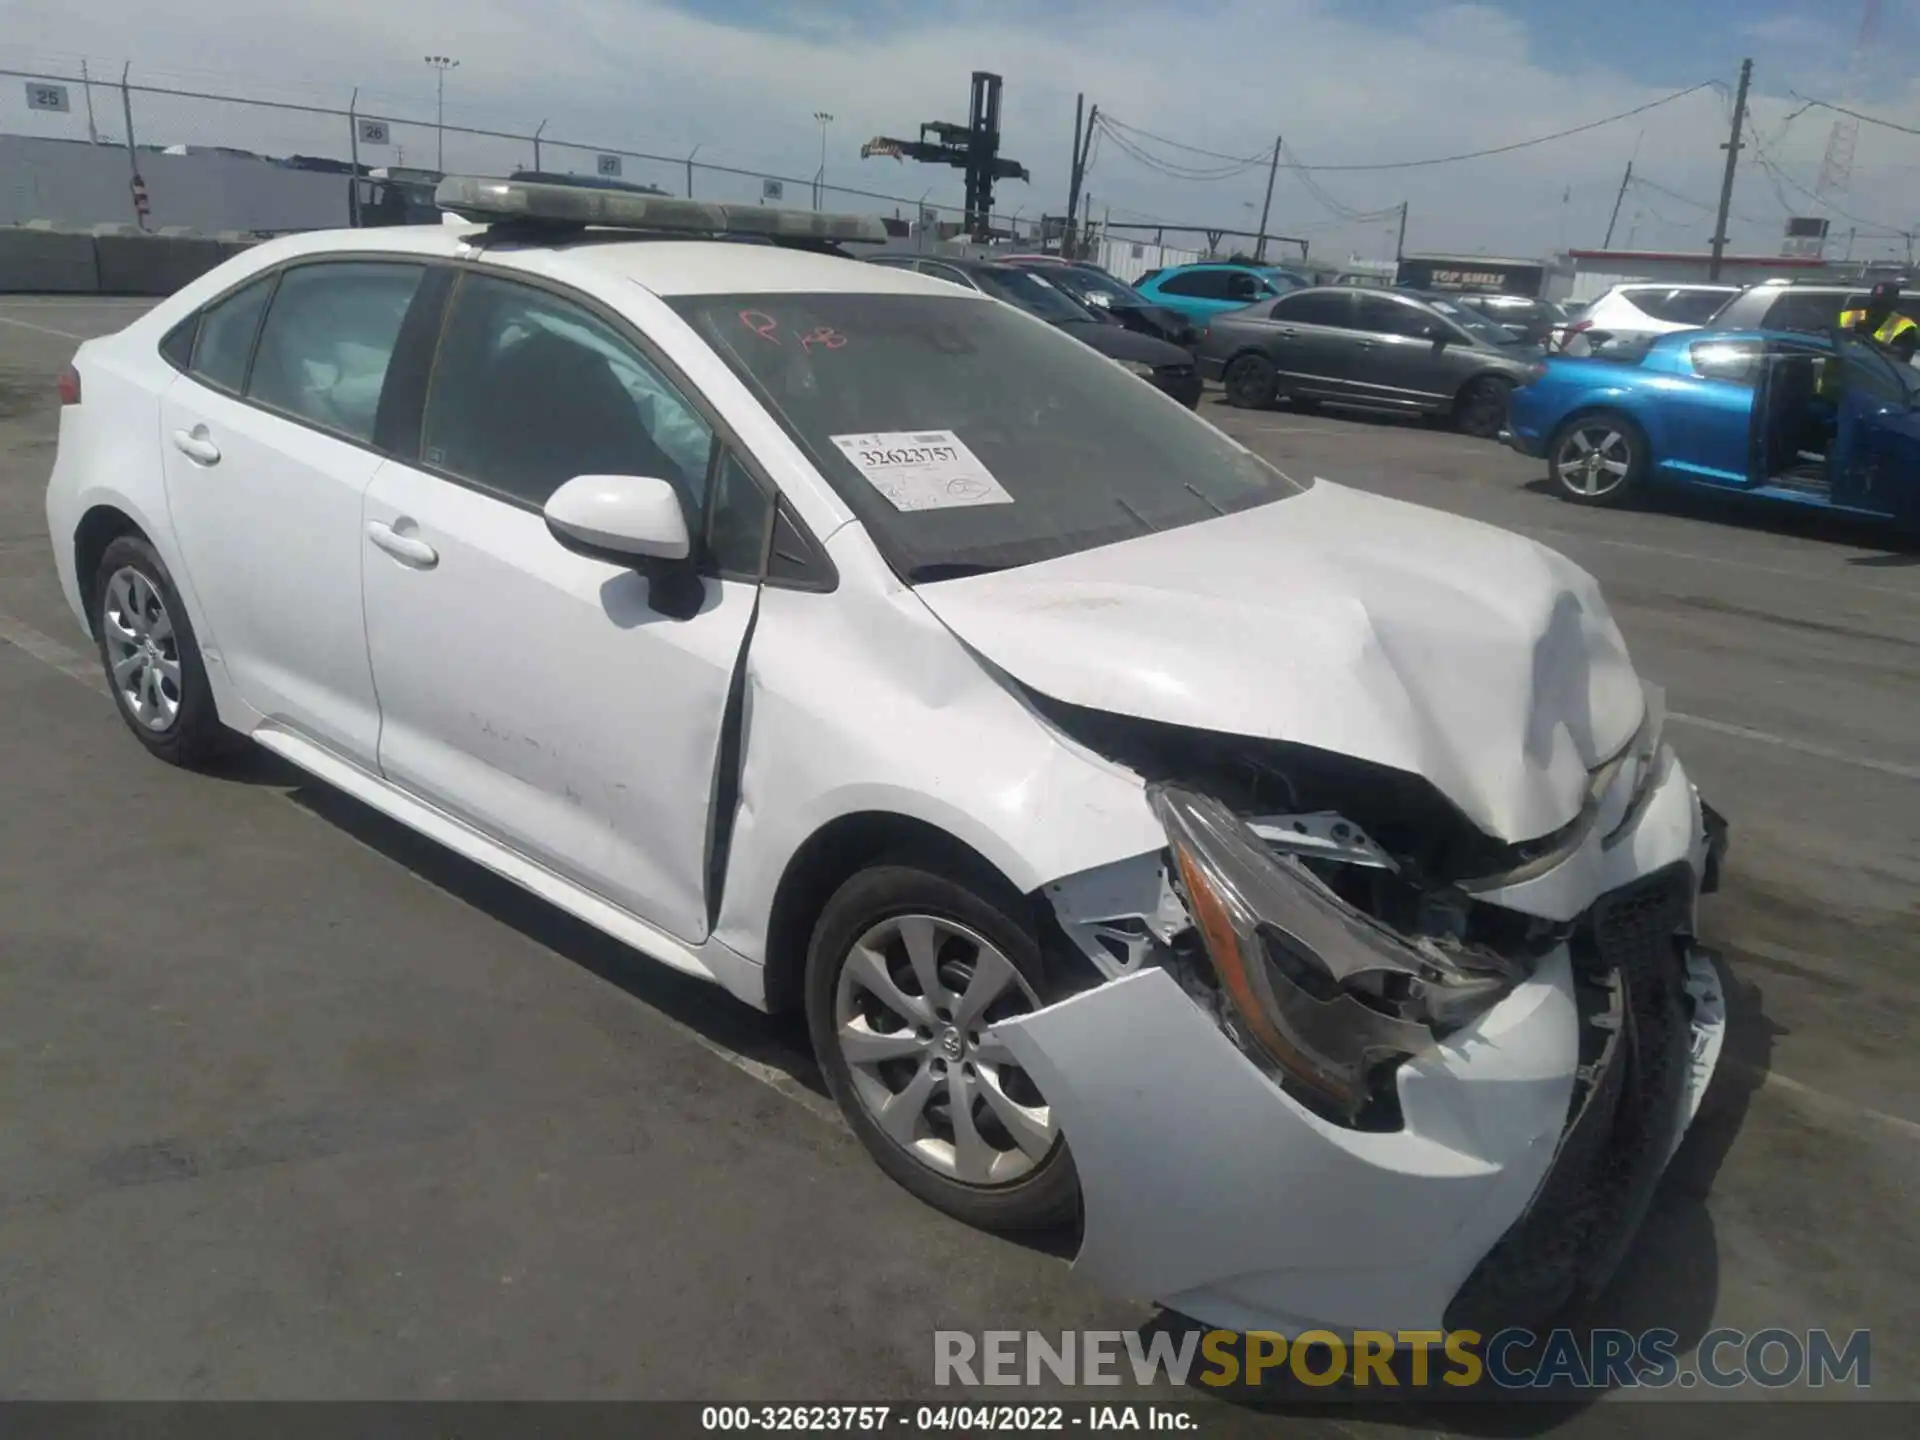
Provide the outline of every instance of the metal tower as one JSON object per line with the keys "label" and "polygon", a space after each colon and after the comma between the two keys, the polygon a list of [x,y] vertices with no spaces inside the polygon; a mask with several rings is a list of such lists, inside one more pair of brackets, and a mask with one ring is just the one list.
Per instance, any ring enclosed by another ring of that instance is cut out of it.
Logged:
{"label": "metal tower", "polygon": [[[1830,205],[1845,195],[1849,185],[1859,123],[1851,115],[1839,114],[1834,121],[1814,190],[1819,200]],[[1864,75],[1879,23],[1883,0],[1864,0],[1862,19],[1840,103],[1852,108],[1863,86]]]}

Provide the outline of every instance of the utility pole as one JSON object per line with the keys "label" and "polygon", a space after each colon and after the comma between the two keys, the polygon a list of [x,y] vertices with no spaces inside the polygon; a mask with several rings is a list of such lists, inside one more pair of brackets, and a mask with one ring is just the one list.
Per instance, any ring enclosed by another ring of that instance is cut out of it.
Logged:
{"label": "utility pole", "polygon": [[1408,215],[1408,202],[1404,200],[1399,208],[1400,212],[1395,249],[1395,261],[1397,266],[1404,257],[1404,245]]}
{"label": "utility pole", "polygon": [[130,189],[137,227],[144,231],[147,227],[149,201],[145,185],[139,169],[131,106],[129,81],[130,61],[124,67],[120,85],[123,103],[123,115],[126,131],[126,147],[130,168]]}
{"label": "utility pole", "polygon": [[81,65],[88,120],[90,144],[96,145],[100,143],[100,138],[96,128],[90,80],[87,63],[83,57]]}
{"label": "utility pole", "polygon": [[1271,157],[1269,173],[1260,219],[1255,251],[1255,261],[1263,261],[1266,241],[1266,230],[1282,141],[1282,137],[1276,136]]}
{"label": "utility pole", "polygon": [[459,60],[443,55],[428,55],[423,58],[425,62],[436,70],[436,98],[437,168],[444,173],[444,82],[446,71],[459,66]]}
{"label": "utility pole", "polygon": [[827,144],[827,128],[835,118],[831,113],[823,111],[815,111],[812,116],[821,127],[820,162],[814,185],[814,207],[817,211],[822,208],[824,196],[824,179]]}
{"label": "utility pole", "polygon": [[361,201],[361,168],[359,159],[357,105],[358,87],[354,87],[348,109],[350,150],[349,221],[352,228],[360,228],[362,224]]}
{"label": "utility pole", "polygon": [[543,118],[532,137],[533,155],[533,168],[537,173],[542,171],[542,147],[541,138],[547,123],[547,119]]}
{"label": "utility pole", "polygon": [[694,197],[694,158],[702,146],[697,143],[686,159],[686,192],[689,199]]}
{"label": "utility pole", "polygon": [[1749,58],[1742,61],[1734,103],[1730,138],[1723,148],[1727,149],[1727,157],[1719,199],[1715,232],[1713,236],[1709,272],[1709,281],[1718,281],[1721,274],[1722,258],[1726,243],[1726,229],[1728,219],[1746,109],[1746,104],[1753,61]]}
{"label": "utility pole", "polygon": [[1084,134],[1075,134],[1078,145],[1071,173],[1068,217],[1063,243],[1063,254],[1069,258],[1076,258],[1080,208],[1079,203],[1086,176],[1087,165],[1098,120],[1098,106],[1096,102],[1088,109]]}
{"label": "utility pole", "polygon": [[1610,218],[1602,248],[1603,250],[1610,247],[1620,209],[1632,177],[1633,162],[1631,158],[1627,163]]}
{"label": "utility pole", "polygon": [[1071,227],[1077,203],[1077,194],[1080,181],[1080,153],[1084,114],[1084,92],[1076,94],[1076,104],[1073,136],[1070,151],[1069,190],[1067,213],[1067,220],[1062,233],[1062,256],[1067,259],[1070,255]]}

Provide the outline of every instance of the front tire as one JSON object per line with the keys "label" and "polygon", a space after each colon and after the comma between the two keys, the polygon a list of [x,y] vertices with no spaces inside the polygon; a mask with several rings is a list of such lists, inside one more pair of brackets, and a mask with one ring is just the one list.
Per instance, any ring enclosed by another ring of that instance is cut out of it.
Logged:
{"label": "front tire", "polygon": [[854,875],[830,899],[814,931],[807,961],[806,1006],[812,1044],[830,1090],[854,1133],[883,1170],[915,1196],[968,1223],[993,1231],[1029,1231],[1059,1227],[1077,1214],[1080,1188],[1070,1154],[1043,1096],[992,1032],[994,1022],[1040,1008],[1046,982],[1037,935],[1017,894],[983,880],[976,889],[904,861],[878,865]]}
{"label": "front tire", "polygon": [[1604,413],[1577,417],[1557,431],[1548,449],[1550,476],[1559,495],[1575,504],[1613,508],[1628,503],[1642,484],[1648,458],[1648,447],[1643,432],[1624,417]]}
{"label": "front tire", "polygon": [[169,763],[190,769],[201,767],[230,749],[237,738],[221,725],[192,625],[166,566],[148,540],[128,534],[109,542],[92,577],[92,620],[105,677],[123,721],[148,752]]}
{"label": "front tire", "polygon": [[1227,365],[1222,378],[1228,403],[1239,408],[1263,409],[1273,404],[1278,388],[1278,371],[1266,356],[1250,352],[1236,357]]}

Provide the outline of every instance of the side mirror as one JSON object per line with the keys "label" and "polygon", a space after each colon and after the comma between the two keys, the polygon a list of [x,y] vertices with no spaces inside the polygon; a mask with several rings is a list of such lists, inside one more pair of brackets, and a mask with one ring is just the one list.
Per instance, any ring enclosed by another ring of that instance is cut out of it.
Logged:
{"label": "side mirror", "polygon": [[549,531],[562,546],[575,553],[639,571],[646,577],[648,607],[669,618],[684,620],[697,614],[705,600],[705,586],[691,560],[692,544],[678,492],[664,479],[623,475],[583,475],[570,480],[553,492],[542,509]]}
{"label": "side mirror", "polygon": [[559,543],[574,552],[630,566],[646,561],[684,561],[690,557],[691,541],[678,495],[670,483],[662,479],[622,475],[582,475],[564,483],[549,496],[543,511],[550,532]]}

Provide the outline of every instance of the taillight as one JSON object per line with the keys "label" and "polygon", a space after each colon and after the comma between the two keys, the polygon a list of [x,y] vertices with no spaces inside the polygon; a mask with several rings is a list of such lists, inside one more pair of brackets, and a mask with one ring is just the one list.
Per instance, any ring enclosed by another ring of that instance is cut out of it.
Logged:
{"label": "taillight", "polygon": [[69,365],[62,372],[58,381],[58,391],[60,402],[63,406],[78,405],[81,401],[81,378],[76,367]]}

